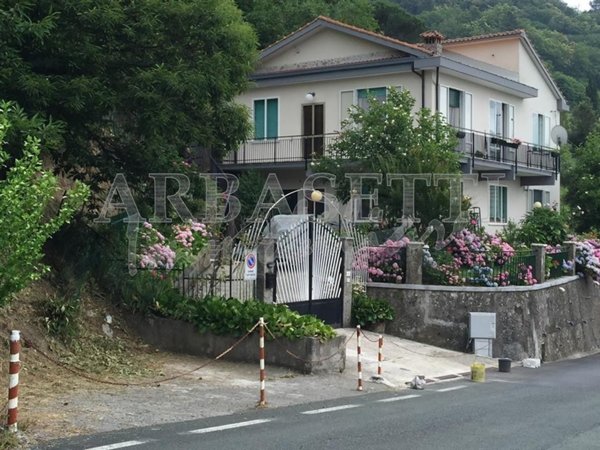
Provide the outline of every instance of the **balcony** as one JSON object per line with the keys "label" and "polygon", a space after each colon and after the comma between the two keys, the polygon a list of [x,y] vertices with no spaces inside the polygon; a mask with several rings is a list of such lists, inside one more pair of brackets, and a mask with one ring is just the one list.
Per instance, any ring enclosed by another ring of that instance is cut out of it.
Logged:
{"label": "balcony", "polygon": [[481,172],[499,170],[512,171],[514,175],[525,176],[547,176],[551,173],[555,177],[560,171],[560,156],[557,150],[551,148],[511,139],[504,138],[471,130],[464,130],[458,129],[456,135],[459,141],[456,149],[463,157],[463,163],[466,163],[468,172]]}
{"label": "balcony", "polygon": [[[460,153],[464,172],[470,173],[502,171],[517,176],[548,178],[551,175],[553,180],[560,171],[560,157],[558,152],[550,148],[523,142],[518,142],[471,130],[457,130],[458,145],[455,150]],[[290,167],[303,167],[307,169],[310,162],[324,155],[331,156],[330,145],[339,137],[338,133],[316,136],[284,136],[274,139],[253,140],[245,142],[240,149],[229,154],[221,161],[224,168],[237,169],[253,167],[257,168]]]}
{"label": "balcony", "polygon": [[283,166],[303,166],[307,168],[310,162],[325,155],[331,156],[328,150],[333,142],[338,138],[339,133],[333,133],[317,136],[284,136],[273,139],[251,140],[242,144],[239,150],[233,152],[223,158],[222,166],[243,166],[252,165],[258,167],[271,167],[275,164]]}

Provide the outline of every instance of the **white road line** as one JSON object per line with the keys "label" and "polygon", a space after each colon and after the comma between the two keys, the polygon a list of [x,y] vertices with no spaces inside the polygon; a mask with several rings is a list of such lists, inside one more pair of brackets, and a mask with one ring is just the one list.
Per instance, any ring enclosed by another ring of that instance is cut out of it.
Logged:
{"label": "white road line", "polygon": [[435,390],[434,392],[447,392],[456,390],[463,389],[467,387],[466,385],[458,385],[460,386],[456,386],[442,389]]}
{"label": "white road line", "polygon": [[378,402],[392,402],[404,400],[421,397],[421,395],[413,394],[415,395],[407,395],[395,397],[387,398],[379,400],[376,401]]}
{"label": "white road line", "polygon": [[144,440],[142,441],[126,441],[118,443],[107,445],[90,448],[86,449],[89,450],[111,450],[141,445],[152,441],[150,440]]}
{"label": "white road line", "polygon": [[337,411],[342,410],[354,408],[358,407],[360,405],[351,404],[349,405],[343,405],[334,407],[318,409],[315,410],[305,411],[300,414],[312,415],[313,414],[318,414]]}
{"label": "white road line", "polygon": [[198,429],[185,432],[180,434],[185,434],[189,433],[200,434],[226,430],[255,425],[270,422],[274,419],[258,419],[249,421],[235,423],[224,425],[205,428]]}

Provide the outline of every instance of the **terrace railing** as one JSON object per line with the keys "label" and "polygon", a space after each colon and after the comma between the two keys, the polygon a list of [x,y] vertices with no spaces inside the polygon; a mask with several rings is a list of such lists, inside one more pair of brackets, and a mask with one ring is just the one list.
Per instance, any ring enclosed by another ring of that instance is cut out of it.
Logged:
{"label": "terrace railing", "polygon": [[[457,129],[456,135],[458,139],[456,150],[468,159],[474,169],[478,163],[495,162],[510,166],[518,173],[519,168],[526,168],[552,172],[556,174],[560,171],[560,157],[557,151],[547,147],[505,138],[472,130]],[[320,135],[306,136],[282,136],[277,138],[250,140],[243,143],[238,150],[230,153],[222,161],[222,165],[270,164],[303,163],[306,167],[313,161],[325,155],[332,156],[331,146],[339,136],[338,132]]]}
{"label": "terrace railing", "polygon": [[500,137],[496,135],[483,133],[472,130],[458,129],[456,135],[459,141],[457,151],[470,158],[471,166],[475,167],[477,163],[487,161],[503,163],[514,167],[515,171],[518,172],[519,167],[543,170],[558,173],[560,169],[560,156],[556,150],[546,147],[513,139]]}
{"label": "terrace railing", "polygon": [[244,142],[238,150],[231,153],[223,159],[223,164],[268,164],[291,163],[304,163],[305,165],[325,155],[330,155],[329,150],[332,143],[338,138],[339,134],[333,133],[331,134],[304,136],[283,136],[276,138],[269,139],[251,140]]}

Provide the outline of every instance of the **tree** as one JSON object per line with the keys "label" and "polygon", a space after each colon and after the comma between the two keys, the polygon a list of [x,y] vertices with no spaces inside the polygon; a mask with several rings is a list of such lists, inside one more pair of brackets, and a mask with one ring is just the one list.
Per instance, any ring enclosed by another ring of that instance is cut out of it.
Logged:
{"label": "tree", "polygon": [[379,27],[373,16],[373,8],[369,0],[251,0],[237,0],[237,4],[244,13],[245,19],[254,26],[259,39],[261,49],[271,44],[321,15],[325,15],[352,25],[371,30],[375,30]]}
{"label": "tree", "polygon": [[[41,276],[48,269],[42,262],[44,244],[64,223],[68,222],[75,212],[81,207],[89,192],[85,185],[77,183],[70,189],[66,190],[60,206],[54,212],[52,206],[60,190],[58,180],[50,171],[43,170],[40,155],[40,139],[28,135],[24,140],[20,158],[11,163],[10,155],[0,147],[0,167],[6,174],[5,178],[0,179],[0,252],[0,306],[7,304],[13,295]],[[4,140],[14,121],[38,127],[39,122],[26,119],[18,108],[6,102],[0,102],[0,144]]]}
{"label": "tree", "polygon": [[186,154],[188,146],[196,144],[220,152],[235,148],[248,132],[247,111],[232,102],[234,97],[245,89],[256,55],[256,38],[232,0],[184,0],[169,2],[158,0],[0,0],[0,91],[7,99],[16,101],[29,113],[60,122],[64,127],[63,141],[47,147],[58,165],[76,176],[88,179],[93,186],[112,180],[116,173],[123,172],[130,183],[147,182],[148,172],[171,172]]}
{"label": "tree", "polygon": [[573,108],[569,116],[568,124],[569,126],[569,141],[576,145],[581,145],[585,140],[588,135],[595,127],[598,121],[598,117],[589,99],[585,99]]}
{"label": "tree", "polygon": [[576,224],[579,231],[598,230],[598,225],[600,222],[600,184],[598,181],[598,173],[600,173],[600,154],[597,149],[600,148],[600,125],[596,125],[594,129],[587,137],[584,144],[573,151],[573,165],[572,172],[568,177],[569,182],[566,200],[571,206]]}
{"label": "tree", "polygon": [[377,0],[373,2],[374,16],[384,34],[395,38],[411,42],[415,42],[421,39],[419,35],[426,30],[422,21],[415,17],[409,14],[397,5],[388,0]]}
{"label": "tree", "polygon": [[[373,98],[369,99],[369,108],[365,110],[355,105],[350,112],[350,117],[332,148],[333,157],[326,157],[319,161],[317,170],[336,174],[337,196],[343,201],[350,200],[350,181],[345,177],[345,173],[381,173],[385,179],[385,175],[394,173],[407,174],[459,174],[459,156],[454,150],[456,146],[455,130],[448,125],[440,114],[434,114],[428,108],[423,108],[413,115],[414,100],[408,91],[400,91],[390,88],[385,102],[380,102]],[[430,220],[448,216],[449,195],[448,186],[428,187],[417,185],[415,199],[416,217],[420,219],[422,224],[427,225]],[[383,211],[383,220],[392,224],[403,215],[402,194],[402,184],[397,182],[387,187],[385,182],[378,186],[380,207]]]}

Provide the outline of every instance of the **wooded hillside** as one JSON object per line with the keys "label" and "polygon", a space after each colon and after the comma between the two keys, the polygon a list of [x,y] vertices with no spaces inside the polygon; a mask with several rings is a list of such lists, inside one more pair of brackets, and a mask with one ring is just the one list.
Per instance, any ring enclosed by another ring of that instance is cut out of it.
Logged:
{"label": "wooded hillside", "polygon": [[414,42],[419,40],[418,34],[427,29],[437,29],[448,37],[461,37],[522,28],[526,30],[535,47],[554,77],[570,104],[572,113],[563,116],[563,122],[569,130],[571,143],[580,144],[596,123],[600,109],[598,94],[600,86],[600,76],[597,69],[600,65],[600,1],[592,2],[592,11],[579,12],[559,0],[335,0],[308,0],[304,1],[280,0],[237,0],[237,4],[244,13],[245,19],[255,27],[261,46],[266,46],[321,14],[358,26],[381,32],[387,35]]}

